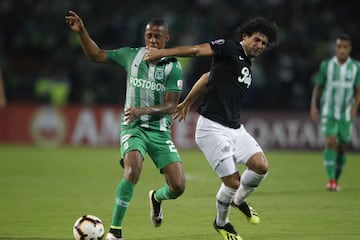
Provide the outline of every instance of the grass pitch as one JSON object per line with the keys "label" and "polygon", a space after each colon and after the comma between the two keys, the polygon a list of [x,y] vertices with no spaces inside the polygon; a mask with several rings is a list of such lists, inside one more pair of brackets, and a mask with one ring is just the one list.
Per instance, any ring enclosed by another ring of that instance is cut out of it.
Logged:
{"label": "grass pitch", "polygon": [[[12,240],[44,240],[72,240],[72,226],[76,219],[84,214],[92,214],[102,218],[106,231],[110,224],[115,188],[122,176],[122,170],[118,164],[119,153],[117,148],[77,148],[67,147],[51,149],[45,149],[32,146],[0,145],[0,239]],[[348,160],[340,184],[342,188],[338,193],[325,191],[326,178],[322,163],[322,156],[320,152],[309,152],[269,151],[265,153],[270,161],[270,174],[260,187],[254,192],[248,200],[258,212],[262,221],[259,226],[250,225],[240,213],[232,209],[230,217],[231,221],[244,240],[280,240],[285,239],[344,240],[360,240],[359,220],[360,210],[360,177],[358,173],[360,168],[359,153],[348,154]],[[178,240],[188,239],[193,240],[221,240],[221,236],[211,227],[215,216],[215,197],[220,181],[210,167],[200,151],[180,150],[187,176],[187,185],[184,195],[176,200],[163,202],[164,220],[161,228],[154,228],[150,222],[147,192],[153,188],[158,188],[164,184],[163,178],[157,171],[151,161],[147,158],[144,163],[143,172],[123,224],[123,235],[128,240],[163,240],[167,239]]]}

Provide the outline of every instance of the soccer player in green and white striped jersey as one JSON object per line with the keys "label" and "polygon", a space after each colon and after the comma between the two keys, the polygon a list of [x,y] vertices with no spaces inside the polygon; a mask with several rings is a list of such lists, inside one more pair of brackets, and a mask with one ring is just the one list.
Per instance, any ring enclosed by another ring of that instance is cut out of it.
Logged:
{"label": "soccer player in green and white striped jersey", "polygon": [[163,49],[169,39],[168,24],[162,19],[151,19],[145,27],[145,46],[137,48],[124,47],[114,50],[101,50],[90,37],[80,17],[74,11],[69,11],[69,15],[64,18],[72,30],[78,33],[83,50],[90,59],[95,62],[112,64],[122,67],[127,73],[127,79],[126,98],[120,136],[121,140],[121,163],[124,168],[124,175],[116,190],[111,226],[105,240],[123,240],[122,233],[122,223],[133,194],[135,186],[139,179],[144,158],[146,153],[150,156],[160,173],[164,174],[166,184],[159,189],[150,191],[149,195],[151,220],[156,227],[161,225],[163,216],[161,205],[162,200],[174,199],[180,196],[185,188],[185,176],[180,157],[171,137],[170,127],[172,122],[171,114],[175,112],[182,88],[182,69],[180,63],[174,58],[163,58],[159,61],[151,62],[143,61],[147,47]]}
{"label": "soccer player in green and white striped jersey", "polygon": [[[322,62],[315,81],[315,85],[313,89],[310,113],[313,120],[317,121],[321,118],[321,129],[322,133],[325,137],[325,147],[323,152],[324,164],[326,170],[328,181],[326,189],[330,191],[339,191],[340,189],[338,182],[346,161],[346,148],[350,140],[352,124],[360,104],[360,63],[354,59],[350,57],[352,46],[350,36],[346,34],[340,34],[336,39],[335,56]],[[317,106],[320,105],[320,112]]]}

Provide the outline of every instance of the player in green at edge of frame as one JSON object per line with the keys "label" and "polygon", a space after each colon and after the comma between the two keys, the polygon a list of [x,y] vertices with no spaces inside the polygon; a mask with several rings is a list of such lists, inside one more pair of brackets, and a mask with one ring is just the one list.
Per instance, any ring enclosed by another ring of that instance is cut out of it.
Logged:
{"label": "player in green at edge of frame", "polygon": [[[124,175],[117,188],[114,205],[111,227],[106,236],[106,240],[122,240],[122,223],[133,194],[135,186],[139,179],[145,154],[148,153],[155,165],[164,176],[167,184],[157,190],[150,190],[149,195],[151,220],[156,227],[161,226],[163,215],[161,205],[162,200],[175,199],[183,193],[185,188],[185,176],[181,160],[171,137],[170,126],[172,122],[171,116],[175,111],[182,89],[182,68],[179,62],[174,58],[164,58],[158,61],[144,61],[146,49],[145,47],[133,48],[125,47],[114,50],[101,50],[90,37],[80,17],[74,11],[69,11],[69,15],[64,18],[72,30],[78,33],[83,51],[92,61],[100,63],[107,63],[120,66],[127,71],[127,81],[126,98],[120,136],[121,140],[121,163],[124,168]],[[146,47],[163,48],[169,39],[167,23],[162,19],[151,19],[145,27],[145,41]]]}
{"label": "player in green at edge of frame", "polygon": [[[328,181],[326,189],[330,191],[339,191],[340,189],[338,182],[346,162],[346,149],[351,137],[351,130],[353,122],[356,116],[360,101],[360,63],[350,57],[352,46],[350,36],[344,33],[337,36],[335,43],[335,56],[329,59],[322,61],[315,81],[315,85],[313,89],[310,112],[311,118],[316,122],[321,118],[321,131],[325,139],[325,146],[323,152],[323,159]],[[320,99],[320,113],[318,108]]]}
{"label": "player in green at edge of frame", "polygon": [[[203,74],[193,87],[183,102],[178,105],[176,118],[184,121],[190,107],[200,96],[204,95],[204,101],[197,110],[200,114],[197,124],[195,136],[197,144],[204,154],[211,166],[222,180],[222,184],[216,195],[216,202],[217,214],[213,225],[216,231],[226,240],[232,239],[240,240],[242,239],[235,230],[229,219],[229,211],[231,205],[245,214],[250,223],[257,224],[261,221],[255,210],[247,204],[246,198],[257,188],[268,172],[268,162],[261,147],[240,122],[240,111],[244,96],[252,81],[251,60],[261,54],[269,44],[277,41],[278,31],[276,24],[264,18],[259,17],[248,21],[238,28],[233,39],[218,39],[210,42],[192,46],[183,46],[166,49],[149,48],[145,59],[150,60],[159,59],[166,56],[179,56],[183,57],[200,56],[212,56],[212,62],[210,72]],[[237,167],[240,163],[246,165],[247,169],[240,175]]]}

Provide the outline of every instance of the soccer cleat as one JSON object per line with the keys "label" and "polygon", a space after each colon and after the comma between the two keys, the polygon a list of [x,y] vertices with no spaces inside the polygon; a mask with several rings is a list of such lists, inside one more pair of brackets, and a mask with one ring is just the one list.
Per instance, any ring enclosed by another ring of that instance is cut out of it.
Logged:
{"label": "soccer cleat", "polygon": [[106,240],[125,240],[125,239],[121,237],[122,238],[118,238],[112,233],[107,233],[106,238]]}
{"label": "soccer cleat", "polygon": [[340,191],[340,187],[336,182],[335,188],[334,186],[334,191],[339,192]]}
{"label": "soccer cleat", "polygon": [[150,218],[155,227],[159,227],[161,225],[163,217],[162,207],[161,206],[161,202],[156,201],[155,196],[155,190],[151,190],[149,193],[150,211]]}
{"label": "soccer cleat", "polygon": [[327,190],[329,191],[333,191],[337,192],[340,191],[340,187],[336,182],[334,179],[330,179],[327,184],[326,187]]}
{"label": "soccer cleat", "polygon": [[238,234],[235,230],[232,224],[228,223],[223,226],[218,226],[216,223],[216,219],[213,224],[213,226],[218,233],[222,236],[224,240],[243,240]]}
{"label": "soccer cleat", "polygon": [[248,222],[252,224],[258,224],[260,223],[260,219],[257,213],[251,206],[247,204],[247,202],[246,201],[237,206],[233,201],[231,205],[235,208],[239,209],[246,217]]}

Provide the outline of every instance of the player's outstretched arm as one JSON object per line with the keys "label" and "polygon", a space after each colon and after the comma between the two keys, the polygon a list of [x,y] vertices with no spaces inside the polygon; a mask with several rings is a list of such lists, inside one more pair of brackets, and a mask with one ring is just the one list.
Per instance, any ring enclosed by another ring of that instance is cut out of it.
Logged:
{"label": "player's outstretched arm", "polygon": [[88,58],[95,62],[99,62],[103,63],[107,62],[106,55],[106,51],[99,48],[96,43],[92,40],[87,31],[82,20],[75,12],[70,10],[68,15],[66,16],[65,17],[65,21],[74,32],[78,33],[80,40],[81,45],[84,52]]}
{"label": "player's outstretched arm", "polygon": [[190,108],[198,98],[204,94],[208,81],[209,76],[209,72],[205,73],[204,73],[194,85],[184,100],[184,101],[177,105],[176,113],[175,114],[174,119],[178,119],[178,121],[185,121],[186,119],[187,114]]}
{"label": "player's outstretched arm", "polygon": [[190,46],[182,46],[171,48],[163,49],[151,48],[153,47],[147,48],[147,50],[144,59],[146,61],[150,61],[159,59],[163,57],[170,56],[186,57],[205,56],[211,56],[213,55],[213,51],[209,43],[204,43],[202,44]]}

